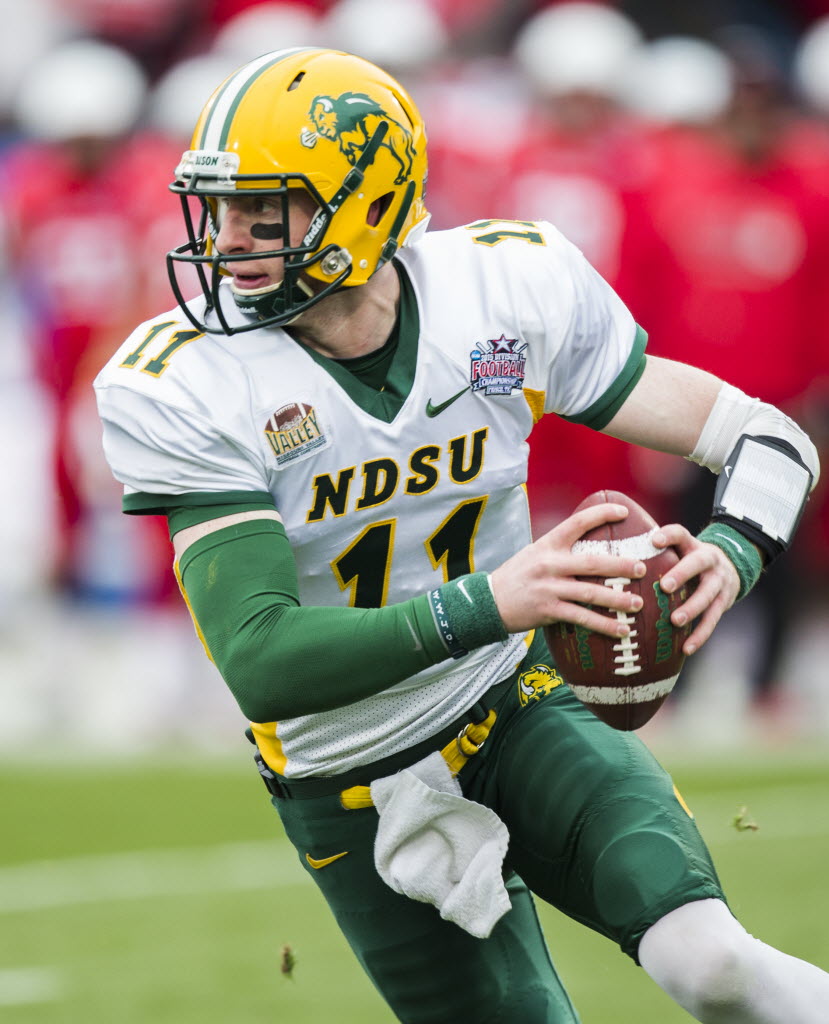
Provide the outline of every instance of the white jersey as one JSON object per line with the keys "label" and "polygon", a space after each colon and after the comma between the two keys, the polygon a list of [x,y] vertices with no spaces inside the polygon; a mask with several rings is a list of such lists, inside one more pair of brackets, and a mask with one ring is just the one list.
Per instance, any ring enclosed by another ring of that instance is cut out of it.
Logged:
{"label": "white jersey", "polygon": [[[179,308],[144,324],[124,343],[95,381],[104,429],[104,449],[114,473],[125,485],[125,509],[148,512],[193,502],[193,494],[271,495],[296,557],[301,604],[374,606],[407,600],[465,572],[492,570],[532,539],[525,487],[529,432],[542,413],[553,412],[597,427],[605,424],[639,377],[645,340],[619,298],[551,224],[480,222],[476,225],[430,234],[398,255],[414,298],[414,330],[402,328],[391,371],[409,392],[394,415],[372,415],[370,402],[378,396],[337,364],[316,355],[275,327],[230,336],[198,334]],[[334,711],[254,726],[258,742],[271,766],[288,777],[339,773],[411,746],[455,721],[489,687],[512,672],[526,651],[524,635],[445,661],[375,695]],[[224,308],[229,319],[242,317],[229,293]]]}

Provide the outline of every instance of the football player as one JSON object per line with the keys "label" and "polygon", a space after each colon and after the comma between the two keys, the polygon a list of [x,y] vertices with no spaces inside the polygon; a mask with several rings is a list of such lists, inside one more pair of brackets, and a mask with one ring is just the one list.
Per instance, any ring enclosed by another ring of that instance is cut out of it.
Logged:
{"label": "football player", "polygon": [[[265,54],[230,75],[208,100],[174,176],[190,238],[168,257],[178,306],[138,327],[96,379],[106,452],[130,513],[167,515],[180,586],[202,640],[248,719],[261,775],[300,860],[319,886],[361,964],[401,1022],[572,1022],[579,1019],[548,956],[531,893],[613,940],[698,1021],[816,1024],[829,1004],[829,974],[752,939],[734,918],[692,816],[667,775],[636,736],[604,726],[563,686],[538,627],[559,620],[621,638],[640,599],[602,584],[605,577],[640,577],[645,567],[635,556],[571,552],[582,533],[625,516],[625,508],[607,503],[576,513],[532,544],[524,485],[529,433],[542,414],[555,414],[635,443],[689,457],[721,475],[711,525],[697,538],[677,523],[659,529],[649,543],[677,548],[681,560],[661,583],[667,592],[696,583],[673,622],[695,621],[684,651],[698,651],[727,609],[787,546],[818,471],[814,448],[800,429],[775,409],[690,366],[646,357],[646,336],[608,285],[550,223],[484,221],[427,234],[425,131],[412,98],[382,69],[344,52],[301,48]],[[181,267],[197,268],[203,294],[187,301],[176,281]]]}

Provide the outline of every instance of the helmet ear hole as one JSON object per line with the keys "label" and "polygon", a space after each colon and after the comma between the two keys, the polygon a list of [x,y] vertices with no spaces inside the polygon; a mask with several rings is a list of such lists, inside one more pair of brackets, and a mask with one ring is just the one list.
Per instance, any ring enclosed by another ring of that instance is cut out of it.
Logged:
{"label": "helmet ear hole", "polygon": [[377,226],[388,210],[394,197],[394,192],[389,192],[374,200],[370,205],[366,219],[369,226]]}

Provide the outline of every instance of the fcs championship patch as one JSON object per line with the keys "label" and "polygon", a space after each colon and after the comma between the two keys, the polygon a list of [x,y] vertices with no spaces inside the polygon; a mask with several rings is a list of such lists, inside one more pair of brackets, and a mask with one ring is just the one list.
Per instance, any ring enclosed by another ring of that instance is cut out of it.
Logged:
{"label": "fcs championship patch", "polygon": [[498,339],[492,339],[481,342],[470,352],[471,362],[470,382],[472,392],[482,392],[486,395],[509,395],[515,390],[523,389],[526,370],[526,355],[527,343],[520,343],[519,339],[507,339],[503,333]]}
{"label": "fcs championship patch", "polygon": [[282,466],[310,454],[327,445],[328,441],[320,425],[316,412],[313,407],[302,403],[292,403],[282,407],[272,414],[265,425],[264,432],[278,464]]}
{"label": "fcs championship patch", "polygon": [[521,674],[518,680],[518,694],[521,705],[525,706],[532,700],[538,700],[553,689],[563,684],[564,680],[556,671],[545,665],[539,664]]}

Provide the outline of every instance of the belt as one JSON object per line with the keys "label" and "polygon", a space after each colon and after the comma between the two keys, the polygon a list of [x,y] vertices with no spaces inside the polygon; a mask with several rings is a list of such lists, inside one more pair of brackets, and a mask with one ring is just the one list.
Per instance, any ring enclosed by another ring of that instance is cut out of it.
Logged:
{"label": "belt", "polygon": [[[278,775],[267,765],[257,747],[254,752],[254,760],[265,785],[272,796],[281,799],[303,799],[340,794],[343,806],[349,809],[372,806],[369,783],[376,779],[403,769],[438,749],[455,776],[471,757],[478,752],[491,730],[497,716],[493,706],[503,697],[513,680],[511,676],[489,689],[481,699],[454,722],[434,736],[404,751],[338,775],[288,779]],[[248,737],[253,742],[252,733],[248,729]]]}
{"label": "belt", "polygon": [[[447,764],[453,776],[457,774],[470,758],[479,752],[498,716],[494,709],[490,709],[482,721],[467,723],[453,740],[439,751]],[[358,785],[340,791],[340,799],[344,809],[356,809],[373,806],[370,786]]]}

